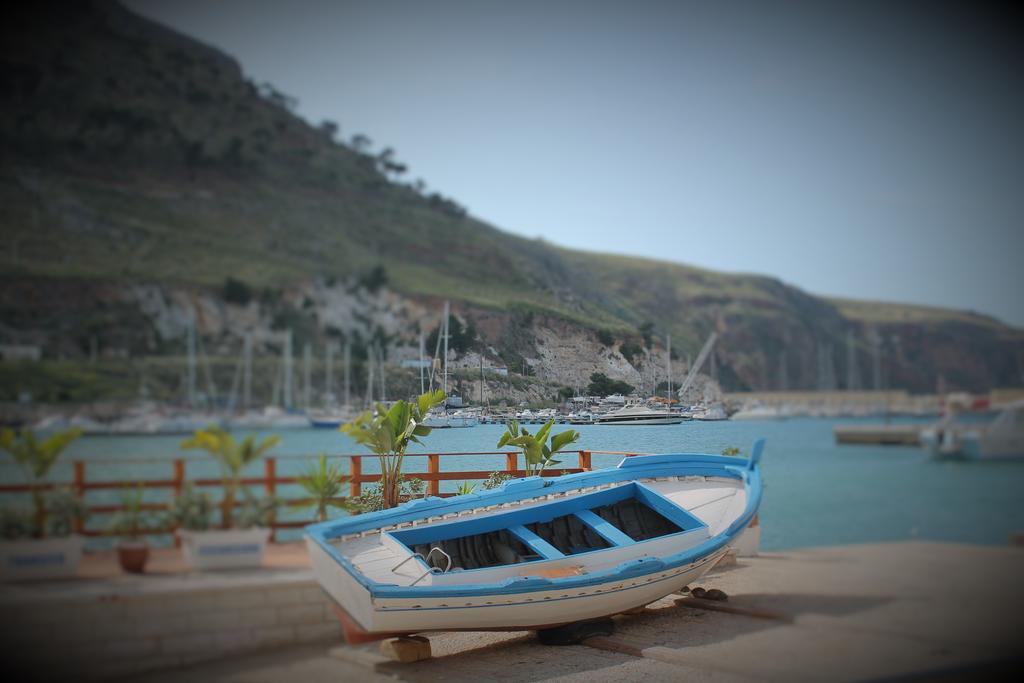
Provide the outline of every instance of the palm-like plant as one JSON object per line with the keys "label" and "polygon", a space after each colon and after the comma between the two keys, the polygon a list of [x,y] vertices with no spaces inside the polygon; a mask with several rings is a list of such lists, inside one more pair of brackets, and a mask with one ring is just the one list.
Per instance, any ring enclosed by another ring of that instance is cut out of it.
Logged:
{"label": "palm-like plant", "polygon": [[410,443],[421,443],[419,439],[430,434],[431,429],[422,423],[431,409],[444,401],[445,395],[442,390],[421,394],[415,402],[397,401],[389,409],[382,404],[377,404],[374,409],[363,413],[350,423],[343,425],[340,429],[359,443],[367,447],[378,456],[381,472],[381,490],[385,508],[395,507],[400,501],[400,490],[403,458]]}
{"label": "palm-like plant", "polygon": [[325,454],[320,454],[317,465],[310,466],[304,475],[298,477],[298,482],[312,498],[317,511],[316,518],[320,522],[328,520],[328,509],[331,507],[348,510],[353,508],[346,498],[341,495],[342,488],[348,477],[343,474],[339,465],[328,465]]}
{"label": "palm-like plant", "polygon": [[121,510],[112,518],[111,523],[112,530],[130,542],[138,542],[141,538],[141,534],[149,526],[150,518],[143,509],[143,502],[144,488],[142,483],[133,488],[125,487],[121,493]]}
{"label": "palm-like plant", "polygon": [[81,436],[82,430],[75,428],[56,433],[42,441],[30,430],[21,430],[17,434],[11,429],[0,430],[0,449],[11,455],[17,464],[25,473],[30,485],[33,504],[35,509],[32,535],[37,538],[45,538],[47,527],[47,511],[44,493],[47,476],[62,454],[71,443]]}
{"label": "palm-like plant", "polygon": [[204,450],[214,458],[221,467],[224,496],[221,506],[223,528],[231,528],[233,524],[233,512],[238,491],[248,499],[250,494],[247,488],[241,486],[241,474],[245,467],[263,457],[263,455],[279,443],[281,439],[275,435],[267,437],[257,443],[254,435],[249,435],[240,442],[225,430],[214,426],[195,431],[194,436],[180,443],[180,448]]}
{"label": "palm-like plant", "polygon": [[547,466],[560,464],[560,461],[554,460],[554,455],[567,446],[577,441],[580,437],[579,431],[570,429],[550,437],[550,445],[548,442],[549,434],[555,420],[549,420],[533,436],[525,429],[521,430],[517,421],[510,421],[506,431],[501,437],[496,448],[501,448],[507,445],[513,445],[519,447],[522,451],[525,459],[527,476],[540,475]]}

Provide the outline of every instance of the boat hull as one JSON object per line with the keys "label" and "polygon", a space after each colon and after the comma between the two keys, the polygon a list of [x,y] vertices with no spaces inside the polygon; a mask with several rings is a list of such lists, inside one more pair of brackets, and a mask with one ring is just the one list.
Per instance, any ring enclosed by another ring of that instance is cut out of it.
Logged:
{"label": "boat hull", "polygon": [[603,425],[640,426],[663,425],[673,425],[682,423],[685,419],[680,416],[673,416],[671,417],[660,417],[650,418],[611,420],[598,419],[595,424]]}
{"label": "boat hull", "polygon": [[[673,593],[704,576],[728,550],[723,548],[690,564],[671,569],[662,569],[626,579],[615,579],[579,589],[554,588],[550,590],[472,596],[457,599],[449,597],[432,598],[424,596],[390,600],[373,599],[371,607],[359,616],[353,615],[338,603],[338,596],[358,594],[361,588],[354,582],[346,586],[345,575],[331,568],[332,562],[316,544],[310,543],[309,548],[315,571],[320,578],[331,573],[336,580],[323,587],[335,606],[350,643],[424,631],[533,630],[610,616],[649,604]],[[350,609],[356,603],[346,598],[345,603]]]}

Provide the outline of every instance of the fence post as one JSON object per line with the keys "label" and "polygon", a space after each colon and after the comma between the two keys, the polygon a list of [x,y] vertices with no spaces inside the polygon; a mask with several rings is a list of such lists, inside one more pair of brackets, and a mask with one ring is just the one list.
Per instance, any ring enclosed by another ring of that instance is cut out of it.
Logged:
{"label": "fence post", "polygon": [[580,469],[585,471],[589,471],[592,466],[591,459],[591,455],[590,451],[584,451],[580,450],[578,454],[578,464]]}
{"label": "fence post", "polygon": [[[74,482],[73,487],[77,498],[84,506],[85,484],[85,469],[86,463],[77,459],[74,463]],[[74,529],[75,533],[80,534],[84,531],[84,519],[81,517],[77,517],[74,521]]]}
{"label": "fence post", "polygon": [[361,495],[361,483],[359,480],[362,474],[361,461],[361,456],[349,456],[350,462],[350,497],[357,497]]}
{"label": "fence post", "polygon": [[[437,454],[430,454],[427,456],[428,460],[428,473],[434,474],[436,475],[440,473],[440,456]],[[439,479],[434,479],[428,482],[428,495],[435,496],[440,496],[440,483]]]}
{"label": "fence post", "polygon": [[[276,492],[276,457],[269,456],[264,459],[265,481],[265,491],[268,497],[273,497]],[[270,515],[270,542],[276,542],[276,510],[271,510]]]}
{"label": "fence post", "polygon": [[[185,461],[179,457],[173,460],[173,494],[176,499],[182,493],[185,482]],[[177,534],[173,533],[177,528],[176,524],[172,529],[172,533],[175,547],[180,547],[180,539]]]}
{"label": "fence post", "polygon": [[506,453],[506,471],[510,473],[514,473],[517,469],[517,453],[512,452],[510,453]]}

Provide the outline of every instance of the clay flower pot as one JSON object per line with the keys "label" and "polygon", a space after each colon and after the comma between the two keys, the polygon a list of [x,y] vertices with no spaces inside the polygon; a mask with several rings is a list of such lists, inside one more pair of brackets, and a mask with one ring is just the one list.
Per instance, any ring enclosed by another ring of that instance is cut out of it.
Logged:
{"label": "clay flower pot", "polygon": [[144,572],[145,566],[148,560],[150,552],[148,545],[144,542],[127,543],[123,542],[118,544],[117,548],[119,563],[123,570],[127,572],[139,574]]}

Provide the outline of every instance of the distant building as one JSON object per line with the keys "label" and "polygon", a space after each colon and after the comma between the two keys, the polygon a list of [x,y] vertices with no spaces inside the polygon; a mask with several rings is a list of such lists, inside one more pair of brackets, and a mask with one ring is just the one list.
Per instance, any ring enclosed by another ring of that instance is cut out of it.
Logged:
{"label": "distant building", "polygon": [[429,369],[431,366],[431,360],[407,359],[401,361],[401,367],[412,368],[418,369],[423,368]]}
{"label": "distant building", "polygon": [[28,360],[37,361],[41,359],[42,355],[40,346],[28,345],[0,344],[0,360]]}
{"label": "distant building", "polygon": [[508,368],[504,366],[497,366],[493,367],[488,367],[484,369],[488,371],[503,376],[508,376]]}

